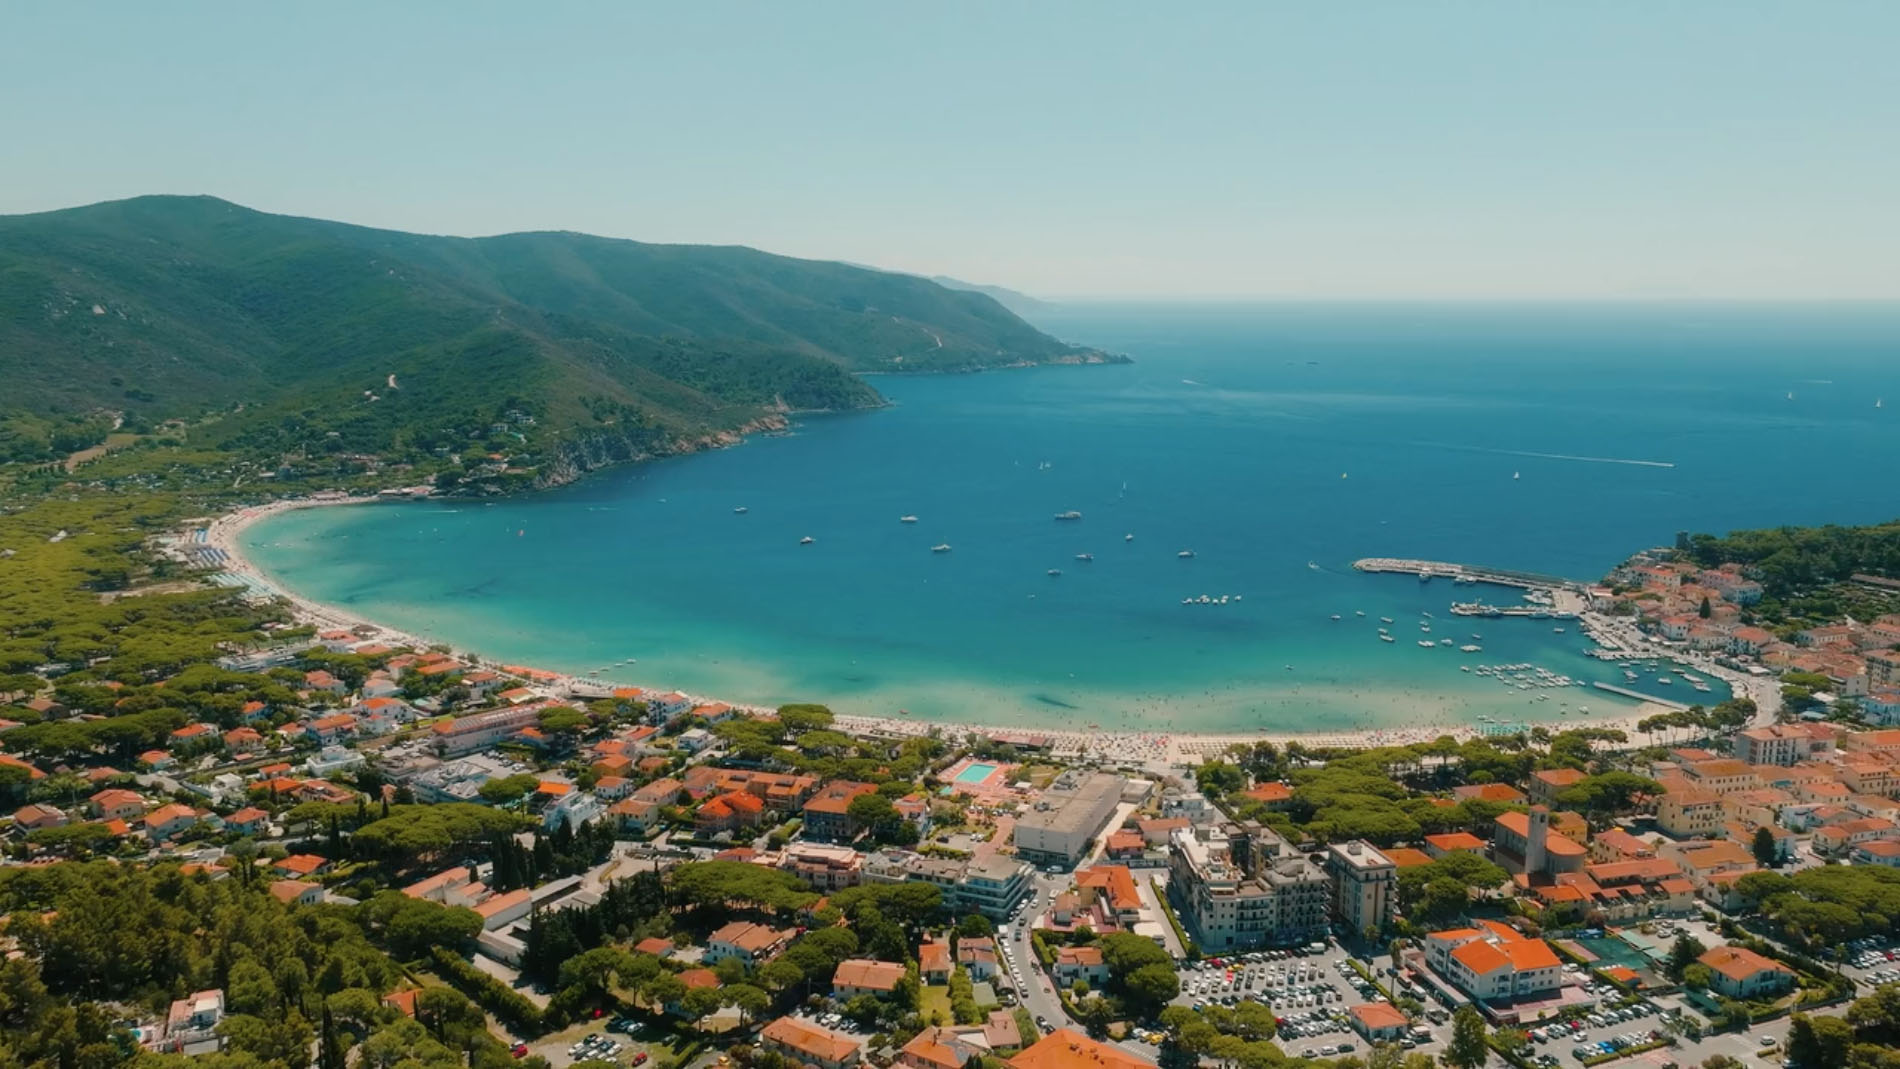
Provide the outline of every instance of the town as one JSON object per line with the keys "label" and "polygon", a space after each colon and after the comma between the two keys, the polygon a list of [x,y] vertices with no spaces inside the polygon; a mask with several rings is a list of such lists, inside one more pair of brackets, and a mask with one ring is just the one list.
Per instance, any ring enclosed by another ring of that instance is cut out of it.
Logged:
{"label": "town", "polygon": [[[1205,758],[1172,748],[1119,756],[1032,731],[958,731],[837,717],[820,705],[749,709],[423,649],[377,630],[266,621],[271,638],[147,683],[129,683],[96,665],[16,678],[0,768],[19,804],[7,829],[8,946],[49,974],[83,967],[72,955],[114,904],[99,888],[24,877],[103,865],[267,902],[313,934],[345,917],[362,954],[388,953],[400,967],[225,965],[222,985],[120,1001],[121,1028],[147,1051],[199,1055],[314,1042],[334,1066],[456,1037],[471,1061],[534,1058],[550,1064],[988,1067],[1028,1069],[1287,1062],[1600,1065],[1625,1059],[1721,1066],[1764,1057],[1801,1069],[1860,1063],[1899,1026],[1887,998],[1900,967],[1889,926],[1900,908],[1900,730],[1880,727],[1893,620],[1803,628],[1788,641],[1735,623],[1760,592],[1736,570],[1703,573],[1664,555],[1631,563],[1589,594],[1605,621],[1630,621],[1630,658],[1720,649],[1724,670],[1776,676],[1789,700],[1777,716],[1742,698],[1657,716],[1637,734],[1590,726],[1351,749],[1254,742]],[[1863,713],[1803,685],[1814,675]],[[289,1023],[268,1023],[266,1006],[295,1006]]]}

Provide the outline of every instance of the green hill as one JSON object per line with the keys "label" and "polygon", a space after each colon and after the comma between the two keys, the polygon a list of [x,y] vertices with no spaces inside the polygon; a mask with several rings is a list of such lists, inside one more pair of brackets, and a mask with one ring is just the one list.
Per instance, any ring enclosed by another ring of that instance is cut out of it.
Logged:
{"label": "green hill", "polygon": [[134,431],[182,418],[205,445],[302,455],[315,451],[403,458],[509,445],[511,454],[563,455],[582,466],[677,450],[794,409],[863,407],[879,399],[855,372],[964,370],[1016,364],[1114,359],[1043,335],[985,295],[950,290],[924,279],[731,247],[653,245],[563,232],[466,239],[427,236],[261,213],[210,197],[144,197],[0,221],[0,459],[35,459],[93,442],[119,417]]}

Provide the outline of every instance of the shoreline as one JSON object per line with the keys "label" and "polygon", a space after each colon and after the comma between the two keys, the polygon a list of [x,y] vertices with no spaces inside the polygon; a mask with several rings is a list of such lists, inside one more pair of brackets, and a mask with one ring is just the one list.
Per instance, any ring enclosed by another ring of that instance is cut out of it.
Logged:
{"label": "shoreline", "polygon": [[[1116,761],[1173,765],[1202,762],[1234,745],[1266,741],[1282,747],[1295,742],[1309,748],[1363,749],[1428,742],[1447,735],[1461,741],[1484,736],[1483,725],[1441,723],[1336,731],[1146,732],[1025,728],[969,722],[836,713],[839,726],[864,734],[918,736],[933,733],[983,735],[1006,731],[1048,738],[1052,753]],[[223,571],[241,577],[251,589],[285,600],[294,617],[322,629],[371,630],[375,641],[424,649],[434,646],[459,647],[456,643],[383,624],[354,612],[310,599],[288,589],[245,556],[240,543],[243,532],[262,520],[300,509],[400,503],[382,496],[288,499],[218,515],[205,526],[204,544],[224,552]],[[1635,739],[1635,723],[1668,707],[1646,701],[1625,713],[1569,719],[1546,726],[1554,731],[1581,727],[1618,729]],[[538,688],[578,697],[577,691],[610,690],[618,682],[552,671]],[[718,702],[750,712],[773,712],[772,708],[687,693],[697,703]],[[498,666],[504,663],[474,650],[457,649],[465,659]],[[1602,647],[1615,648],[1592,628],[1592,638]]]}

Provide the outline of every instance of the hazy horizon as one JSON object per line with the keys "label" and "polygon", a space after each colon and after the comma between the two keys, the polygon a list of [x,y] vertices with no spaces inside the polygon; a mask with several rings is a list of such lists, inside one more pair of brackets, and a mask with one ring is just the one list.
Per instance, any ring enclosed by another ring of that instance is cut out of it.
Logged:
{"label": "hazy horizon", "polygon": [[1805,301],[1900,300],[1900,74],[1886,53],[1900,32],[1900,7],[1844,1],[1793,8],[1767,3],[1554,9],[1505,4],[1231,5],[1172,11],[1058,3],[919,11],[843,2],[799,7],[575,5],[553,10],[347,3],[284,10],[217,4],[113,10],[45,6],[16,12],[0,45],[1,134],[11,151],[0,213],[44,211],[148,193],[207,193],[263,210],[418,232],[471,236],[525,230],[569,230],[662,243],[727,244],[1001,286],[1047,300]]}

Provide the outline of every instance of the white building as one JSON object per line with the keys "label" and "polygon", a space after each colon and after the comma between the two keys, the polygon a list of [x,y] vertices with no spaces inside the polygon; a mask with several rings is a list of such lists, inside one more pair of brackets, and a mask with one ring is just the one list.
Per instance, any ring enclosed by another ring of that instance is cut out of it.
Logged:
{"label": "white building", "polygon": [[1101,773],[1089,773],[1084,777],[1071,772],[1040,797],[1029,812],[1020,817],[1015,824],[1013,840],[1020,858],[1037,865],[1072,865],[1086,854],[1094,840],[1105,828],[1120,804],[1123,787],[1122,777]]}

